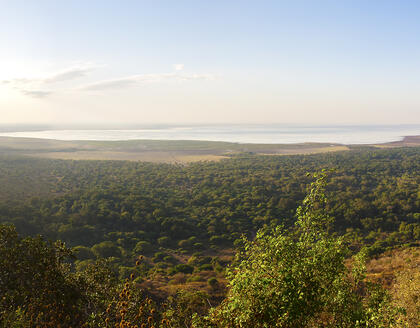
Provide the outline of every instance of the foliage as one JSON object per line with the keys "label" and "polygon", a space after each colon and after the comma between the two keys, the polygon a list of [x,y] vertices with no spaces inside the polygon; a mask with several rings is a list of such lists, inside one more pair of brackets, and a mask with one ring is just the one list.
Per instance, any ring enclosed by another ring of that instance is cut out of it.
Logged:
{"label": "foliage", "polygon": [[195,291],[181,290],[175,295],[168,298],[163,316],[167,320],[169,327],[191,327],[193,320],[195,316],[204,316],[208,311],[210,307],[210,304],[208,300],[209,296],[205,293],[200,291]]}
{"label": "foliage", "polygon": [[[186,310],[185,319],[189,324],[193,316],[193,307],[204,300],[215,305],[223,298],[224,277],[222,273],[229,260],[228,253],[233,244],[242,250],[228,276],[231,288],[228,298],[206,321],[203,311],[197,310],[196,323],[232,326],[249,323],[258,327],[257,319],[274,325],[339,326],[386,326],[394,319],[414,326],[418,310],[412,272],[396,279],[401,296],[393,295],[393,304],[402,311],[386,305],[390,296],[366,281],[362,264],[364,256],[376,256],[393,247],[403,245],[417,245],[420,238],[420,148],[384,150],[372,149],[328,154],[287,156],[266,156],[242,155],[218,162],[177,165],[108,161],[60,161],[0,156],[0,223],[13,224],[21,236],[45,236],[22,238],[9,226],[1,226],[0,266],[0,313],[3,327],[27,327],[41,322],[41,326],[58,325],[60,313],[62,327],[84,323],[91,327],[106,326],[106,320],[121,324],[117,313],[127,305],[134,325],[134,311],[150,298],[156,313],[153,325],[163,318],[162,298],[169,293],[173,299],[167,305],[174,311]],[[323,177],[313,188],[294,218],[295,209],[302,200],[311,179],[305,172],[316,172],[323,168],[336,168],[330,175],[327,204],[322,192]],[[176,296],[178,284],[186,282],[209,293],[208,297]],[[122,304],[119,291],[124,290],[115,277],[124,279],[136,275],[129,280],[130,302]],[[368,246],[349,272],[343,261],[364,247]],[[141,292],[139,288],[155,288],[157,283],[168,288],[153,295]],[[166,318],[175,326],[182,323],[184,318],[168,311]],[[60,239],[74,249],[75,261],[71,251],[59,243],[46,242],[43,238]],[[133,263],[140,253],[147,257],[134,268]],[[144,305],[145,313],[153,308]],[[167,284],[171,278],[175,285]],[[278,319],[279,312],[286,314]]]}
{"label": "foliage", "polygon": [[253,237],[258,229],[268,226],[282,224],[289,228],[293,223],[292,217],[296,207],[302,200],[310,180],[304,173],[318,171],[322,168],[335,168],[329,183],[329,201],[327,211],[336,217],[331,230],[347,235],[356,248],[371,244],[370,255],[376,255],[393,246],[417,242],[420,237],[419,214],[420,202],[418,187],[420,183],[420,148],[384,150],[356,150],[348,152],[312,155],[280,156],[240,156],[218,162],[204,162],[182,166],[178,165],[109,161],[73,161],[26,159],[0,156],[0,179],[3,187],[0,191],[0,222],[14,224],[18,232],[24,235],[40,234],[54,240],[60,239],[70,246],[96,247],[99,257],[115,257],[115,265],[128,266],[138,254],[153,254],[161,248],[175,249],[179,247],[188,254],[198,250],[229,248],[242,234]]}
{"label": "foliage", "polygon": [[403,312],[399,314],[396,320],[399,323],[400,327],[409,328],[414,328],[418,327],[420,319],[420,271],[418,265],[415,267],[409,268],[399,273],[396,280],[395,284],[392,289],[393,303],[397,306],[403,309]]}
{"label": "foliage", "polygon": [[312,186],[311,190],[297,211],[297,219],[294,229],[288,231],[282,227],[277,227],[270,231],[264,230],[259,232],[253,241],[244,240],[244,251],[237,256],[238,265],[228,271],[229,289],[228,296],[217,309],[213,309],[208,319],[210,323],[218,327],[380,327],[379,322],[387,322],[380,310],[386,301],[386,293],[373,292],[377,286],[369,286],[365,298],[358,292],[363,282],[363,252],[358,257],[352,275],[345,265],[345,249],[342,238],[336,238],[327,233],[331,219],[325,211],[326,206],[323,191],[325,184],[325,176],[323,173]]}
{"label": "foliage", "polygon": [[45,327],[56,327],[60,325],[64,327],[79,325],[84,319],[82,313],[78,312],[77,306],[82,300],[80,286],[66,276],[67,268],[65,262],[72,254],[61,242],[51,243],[46,243],[40,237],[21,239],[12,227],[0,225],[0,296],[0,321],[2,327],[8,327],[12,325],[24,327],[30,327],[38,325]]}

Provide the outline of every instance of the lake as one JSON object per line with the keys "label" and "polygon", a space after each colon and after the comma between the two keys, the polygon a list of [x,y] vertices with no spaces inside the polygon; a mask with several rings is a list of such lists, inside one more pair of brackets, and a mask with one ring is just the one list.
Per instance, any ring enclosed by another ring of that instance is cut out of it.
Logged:
{"label": "lake", "polygon": [[0,136],[68,140],[93,140],[108,141],[144,139],[155,140],[198,140],[221,141],[245,143],[273,143],[286,144],[310,142],[317,142],[351,144],[367,144],[391,142],[400,140],[405,136],[420,135],[420,125],[364,125],[342,126],[305,126],[272,124],[274,125],[199,125],[177,126],[149,126],[133,129],[56,129],[37,131],[3,132]]}

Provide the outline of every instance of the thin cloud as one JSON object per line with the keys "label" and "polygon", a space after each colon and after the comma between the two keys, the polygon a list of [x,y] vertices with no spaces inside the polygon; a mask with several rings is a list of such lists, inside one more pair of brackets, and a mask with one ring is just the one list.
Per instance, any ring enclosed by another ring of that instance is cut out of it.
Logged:
{"label": "thin cloud", "polygon": [[5,83],[16,85],[24,85],[39,84],[37,85],[49,84],[71,80],[84,77],[88,75],[93,69],[92,67],[73,67],[66,69],[44,77],[30,78],[17,78],[9,80],[4,80],[0,82]]}
{"label": "thin cloud", "polygon": [[85,65],[83,66],[74,66],[58,72],[48,75],[42,77],[30,78],[18,78],[7,80],[0,81],[2,84],[6,84],[19,91],[24,95],[36,98],[44,98],[54,93],[51,89],[56,83],[63,82],[80,78],[87,76],[94,68],[93,66]]}
{"label": "thin cloud", "polygon": [[54,83],[71,80],[84,77],[88,75],[93,69],[92,67],[84,67],[77,68],[79,67],[74,67],[57,73],[49,77],[46,78],[41,82],[46,83]]}
{"label": "thin cloud", "polygon": [[21,91],[24,95],[29,96],[35,98],[44,98],[52,94],[52,92],[51,91],[33,90],[21,90]]}
{"label": "thin cloud", "polygon": [[[23,95],[35,98],[45,98],[59,91],[61,83],[86,77],[96,67],[89,65],[74,66],[64,70],[43,77],[33,78],[19,78],[0,81],[1,84],[6,84],[22,93]],[[114,79],[103,80],[66,90],[81,91],[91,91],[116,90],[135,86],[168,81],[175,81],[212,80],[216,77],[212,74],[184,73],[184,64],[174,64],[174,71],[169,73],[151,74],[141,74],[128,76]]]}
{"label": "thin cloud", "polygon": [[121,78],[117,79],[105,80],[85,85],[79,88],[79,90],[93,91],[102,90],[113,89],[117,89],[127,87],[137,83],[136,77],[134,76],[128,76],[130,77]]}
{"label": "thin cloud", "polygon": [[160,82],[167,81],[177,81],[200,80],[212,80],[216,77],[211,74],[200,74],[180,73],[176,72],[174,73],[152,74],[138,75],[134,75],[116,79],[106,80],[100,81],[82,86],[78,89],[86,91],[97,91],[115,89],[119,89],[137,85],[147,84]]}

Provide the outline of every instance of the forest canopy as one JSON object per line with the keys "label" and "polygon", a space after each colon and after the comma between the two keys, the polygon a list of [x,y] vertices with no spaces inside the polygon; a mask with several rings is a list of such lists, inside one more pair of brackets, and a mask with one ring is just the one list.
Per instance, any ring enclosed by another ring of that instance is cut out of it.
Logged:
{"label": "forest canopy", "polygon": [[[311,185],[310,191],[297,210],[295,223],[287,228],[283,226],[260,229],[253,241],[243,237],[234,262],[227,271],[228,291],[226,299],[218,306],[209,308],[205,302],[207,295],[198,293],[181,293],[163,303],[156,303],[143,293],[135,279],[135,273],[120,284],[114,277],[108,262],[97,262],[75,271],[71,269],[72,251],[59,242],[46,242],[40,237],[20,238],[12,226],[0,225],[0,290],[4,296],[0,303],[0,320],[2,327],[59,327],[106,327],[111,326],[134,327],[300,327],[411,327],[413,322],[407,314],[407,309],[392,303],[390,294],[378,284],[366,280],[365,270],[366,248],[354,255],[351,267],[345,264],[350,252],[343,238],[328,232],[333,221],[328,211],[326,198],[324,194],[326,174],[321,174]],[[145,257],[139,256],[135,267],[140,266]]]}

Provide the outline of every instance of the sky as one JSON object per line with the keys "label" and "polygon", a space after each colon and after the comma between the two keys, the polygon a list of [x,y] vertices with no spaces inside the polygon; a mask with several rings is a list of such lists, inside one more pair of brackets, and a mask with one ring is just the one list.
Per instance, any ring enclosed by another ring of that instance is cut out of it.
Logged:
{"label": "sky", "polygon": [[182,124],[225,123],[350,124],[420,124],[420,2],[399,0],[307,1],[227,1],[166,1],[92,0],[88,1],[0,0],[0,124]]}

